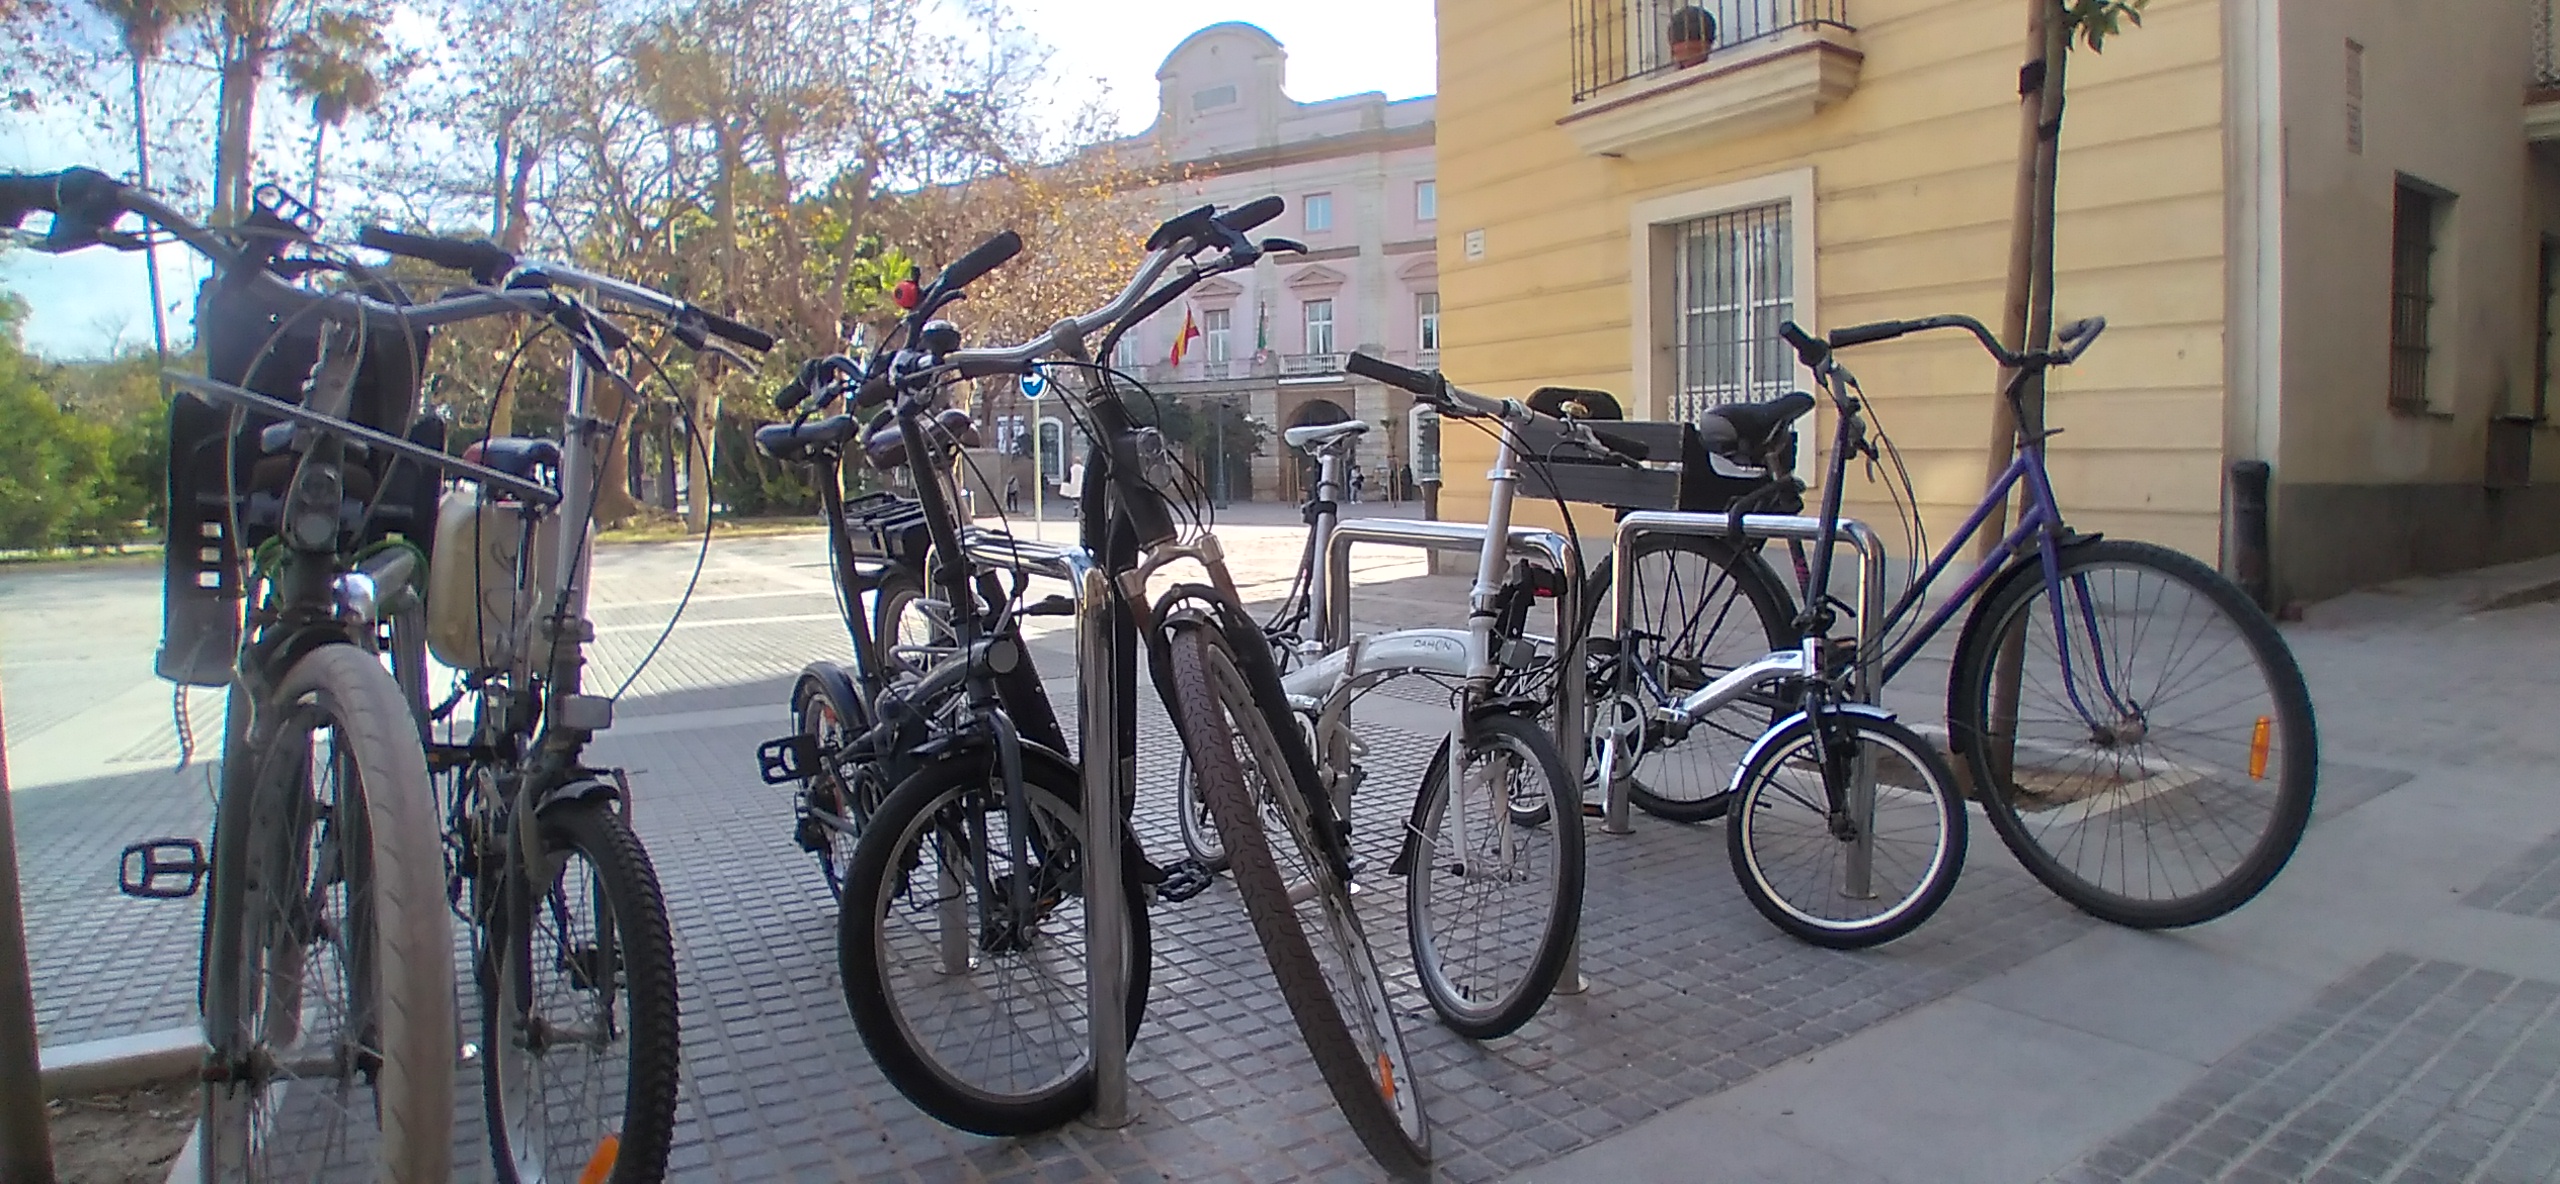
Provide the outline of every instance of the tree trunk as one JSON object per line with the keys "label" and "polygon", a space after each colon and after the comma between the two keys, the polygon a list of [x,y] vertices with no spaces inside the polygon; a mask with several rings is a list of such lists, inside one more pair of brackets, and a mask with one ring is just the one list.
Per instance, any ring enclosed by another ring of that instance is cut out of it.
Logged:
{"label": "tree trunk", "polygon": [[685,520],[688,533],[698,534],[708,530],[713,501],[714,450],[719,400],[717,385],[706,379],[697,393],[683,458],[686,475]]}
{"label": "tree trunk", "polygon": [[603,471],[598,479],[595,515],[600,529],[617,526],[636,517],[639,508],[629,492],[629,461],[631,449],[625,445],[634,431],[638,408],[637,402],[616,391],[610,398],[618,406],[613,414],[614,432],[605,444]]}
{"label": "tree trunk", "polygon": [[[2021,75],[2022,118],[2021,157],[2004,334],[2010,347],[2021,352],[2049,347],[2053,328],[2055,211],[2059,140],[2071,29],[2058,0],[2031,0],[2030,61]],[[2003,640],[1994,660],[1984,739],[1996,784],[2007,782],[2012,768],[2025,639],[2025,628]],[[1993,482],[2004,474],[2016,443],[2040,436],[2044,422],[2044,375],[2040,370],[2028,376],[2014,408],[2005,397],[1996,401],[1988,472]],[[2006,529],[2006,502],[1987,517],[1977,555],[1983,559]],[[1999,374],[2003,393],[2017,376],[2006,368]]]}
{"label": "tree trunk", "polygon": [[[136,177],[137,185],[147,192],[151,187],[149,140],[144,60],[140,53],[133,53],[130,60],[135,113]],[[151,320],[156,358],[162,371],[166,369],[167,345],[165,306],[155,248],[145,248],[144,253],[147,282],[151,303]],[[161,381],[166,395],[166,377]]]}
{"label": "tree trunk", "polygon": [[220,70],[215,158],[214,218],[217,223],[236,222],[248,210],[253,153],[252,129],[258,88],[263,79],[267,51],[252,38],[232,32]]}
{"label": "tree trunk", "polygon": [[325,120],[315,119],[311,164],[310,188],[305,206],[316,215],[320,208],[320,194],[326,133],[329,125]]}
{"label": "tree trunk", "polygon": [[836,273],[828,312],[834,322],[831,341],[840,342],[850,335],[848,316],[855,248],[867,218],[874,169],[870,161],[866,159],[856,165],[851,174],[850,191],[844,208],[845,238],[838,248]]}
{"label": "tree trunk", "polygon": [[670,514],[677,512],[678,504],[676,473],[680,462],[678,417],[669,412],[664,416],[657,435],[660,464],[657,471],[657,486],[654,499],[659,508]]}

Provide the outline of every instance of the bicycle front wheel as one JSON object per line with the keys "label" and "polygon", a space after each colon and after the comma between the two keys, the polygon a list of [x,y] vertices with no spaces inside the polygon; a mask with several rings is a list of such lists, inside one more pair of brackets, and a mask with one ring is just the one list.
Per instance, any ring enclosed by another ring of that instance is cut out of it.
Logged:
{"label": "bicycle front wheel", "polygon": [[1426,773],[1414,836],[1417,848],[1406,891],[1408,933],[1420,984],[1444,1023],[1462,1035],[1481,1040],[1507,1035],[1526,1023],[1553,993],[1577,930],[1584,882],[1583,832],[1578,789],[1552,739],[1529,718],[1493,714],[1475,722],[1456,776],[1450,774],[1445,741]]}
{"label": "bicycle front wheel", "polygon": [[[856,848],[841,903],[839,964],[848,1006],[859,1033],[888,1080],[923,1111],[950,1125],[988,1136],[1019,1136],[1055,1128],[1083,1113],[1092,1103],[1086,905],[1080,787],[1075,769],[1026,750],[1023,768],[1025,804],[1020,863],[1002,781],[990,751],[947,756],[909,776],[873,813]],[[1126,1030],[1133,1043],[1142,1021],[1151,975],[1150,927],[1135,847],[1124,842],[1122,898],[1126,914]],[[1029,911],[1015,906],[1017,885]]]}
{"label": "bicycle front wheel", "polygon": [[1319,834],[1334,823],[1329,811],[1317,811],[1291,772],[1274,726],[1289,726],[1285,706],[1266,711],[1224,643],[1206,623],[1185,620],[1168,624],[1166,660],[1172,686],[1161,688],[1192,760],[1192,770],[1214,815],[1232,875],[1286,1002],[1325,1082],[1359,1139],[1388,1171],[1419,1176],[1429,1163],[1427,1127],[1409,1055],[1338,860],[1329,853],[1342,836]]}
{"label": "bicycle front wheel", "polygon": [[202,1166],[206,1180],[441,1182],[451,1175],[455,1034],[452,940],[434,803],[415,720],[398,684],[377,658],[352,645],[327,645],[294,663],[237,752],[249,769],[227,770],[218,816],[204,968],[205,1031],[213,1054],[203,1095]]}
{"label": "bicycle front wheel", "polygon": [[[2002,840],[2033,875],[2072,904],[2102,919],[2137,928],[2181,927],[2219,917],[2251,899],[2282,870],[2311,817],[2318,759],[2312,706],[2300,672],[2273,623],[2230,582],[2182,552],[2138,542],[2103,540],[2065,550],[2054,587],[2034,577],[2011,580],[1983,607],[1963,638],[1949,689],[1952,739]],[[2003,654],[2015,657],[2014,699],[2001,694]]]}
{"label": "bicycle front wheel", "polygon": [[492,1151],[500,1184],[602,1180],[636,1183],[663,1179],[671,1146],[678,1079],[679,1007],[672,941],[659,886],[648,857],[622,817],[604,802],[571,802],[555,807],[539,819],[543,866],[509,884],[501,904],[496,971],[483,1011],[483,1084]]}
{"label": "bicycle front wheel", "polygon": [[1898,723],[1863,713],[1825,710],[1818,719],[1796,715],[1756,749],[1741,772],[1728,838],[1728,854],[1745,895],[1768,921],[1800,940],[1838,950],[1885,943],[1910,932],[1936,911],[1955,887],[1967,847],[1966,813],[1952,777],[1934,747]]}

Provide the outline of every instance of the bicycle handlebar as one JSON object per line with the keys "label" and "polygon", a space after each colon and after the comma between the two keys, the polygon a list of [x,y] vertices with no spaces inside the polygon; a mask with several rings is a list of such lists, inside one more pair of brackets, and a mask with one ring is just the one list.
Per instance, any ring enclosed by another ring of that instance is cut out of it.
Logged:
{"label": "bicycle handlebar", "polygon": [[1817,338],[1791,321],[1781,323],[1780,333],[1808,369],[1818,369],[1833,350],[1889,340],[1917,332],[1951,328],[1967,330],[2004,367],[2013,369],[2073,364],[2107,328],[2105,317],[2089,317],[2066,324],[2054,332],[2058,348],[2015,353],[2005,348],[1988,328],[1975,318],[1956,313],[1908,320],[1881,321],[1832,330],[1826,337]]}
{"label": "bicycle handlebar", "polygon": [[485,240],[468,240],[402,233],[370,226],[360,229],[357,241],[361,246],[463,272],[483,287],[496,287],[519,271],[540,276],[554,286],[567,286],[637,307],[663,318],[690,349],[702,349],[704,332],[759,352],[771,349],[776,341],[770,334],[644,286],[557,263],[525,258]]}
{"label": "bicycle handlebar", "polygon": [[1414,370],[1356,351],[1346,357],[1344,368],[1347,372],[1408,391],[1421,401],[1453,411],[1463,417],[1490,418],[1513,423],[1548,421],[1567,426],[1568,439],[1582,434],[1624,462],[1641,462],[1649,457],[1649,449],[1638,441],[1594,426],[1587,420],[1548,416],[1513,400],[1488,398],[1450,384],[1441,373]]}

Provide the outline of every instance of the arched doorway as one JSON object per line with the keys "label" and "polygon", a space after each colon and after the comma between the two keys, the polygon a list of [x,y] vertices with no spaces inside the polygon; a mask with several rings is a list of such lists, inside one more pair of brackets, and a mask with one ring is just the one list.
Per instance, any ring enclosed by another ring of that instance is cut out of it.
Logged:
{"label": "arched doorway", "polygon": [[[1302,502],[1313,491],[1316,481],[1316,469],[1313,459],[1301,451],[1282,444],[1290,463],[1281,467],[1287,481],[1283,494],[1291,503]],[[1338,403],[1321,397],[1308,399],[1299,406],[1289,420],[1288,427],[1311,426],[1338,423],[1352,418],[1351,414]]]}

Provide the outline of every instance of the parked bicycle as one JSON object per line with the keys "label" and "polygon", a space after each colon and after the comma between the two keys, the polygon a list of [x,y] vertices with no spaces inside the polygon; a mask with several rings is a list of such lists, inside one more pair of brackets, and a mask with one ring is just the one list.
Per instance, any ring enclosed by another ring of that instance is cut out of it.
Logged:
{"label": "parked bicycle", "polygon": [[[473,290],[422,303],[315,246],[305,214],[268,190],[238,227],[218,232],[193,223],[151,196],[89,170],[0,178],[0,225],[14,227],[32,210],[54,215],[39,250],[134,249],[165,233],[213,262],[196,319],[210,377],[171,376],[191,396],[172,404],[167,619],[159,670],[176,681],[229,688],[211,856],[192,838],[136,843],[124,852],[119,885],[136,896],[189,897],[209,883],[200,996],[207,1041],[200,1172],[208,1178],[443,1180],[451,1173],[456,1028],[446,874],[426,756],[419,576],[437,524],[438,474],[455,476],[516,507],[509,531],[564,519],[562,491],[513,471],[444,454],[440,420],[411,420],[429,329],[479,317],[526,314],[579,321],[582,305],[562,292],[526,287]],[[634,1039],[674,1041],[673,966],[654,883],[617,875],[606,889],[624,909],[617,926],[569,945],[535,938],[534,912],[569,897],[524,870],[609,847],[605,860],[646,880],[646,864],[616,815],[572,805],[621,787],[580,768],[577,777],[507,786],[540,822],[487,852],[510,872],[481,886],[507,906],[473,914],[491,929],[474,943],[507,972],[484,974],[491,1053],[484,1060],[500,1179],[562,1179],[590,1169],[637,1181],[662,1174],[673,1095],[672,1063],[610,1112],[592,1107],[565,1131],[540,1121],[560,1099],[545,1067]],[[537,704],[554,713],[539,748],[569,770],[600,700],[577,695],[574,679]],[[547,970],[610,1002],[573,1018],[531,1002],[523,984]],[[685,332],[745,330],[658,297]],[[546,1134],[567,1136],[552,1158],[530,1155]],[[295,286],[298,277],[338,275],[344,287]],[[578,339],[591,348],[602,331],[593,321]],[[117,229],[130,213],[145,230]]]}
{"label": "parked bicycle", "polygon": [[[712,338],[767,350],[770,336],[643,286],[474,242],[364,229],[362,246],[468,274],[484,292],[541,294],[521,309],[566,334],[570,344],[563,441],[515,436],[483,438],[463,455],[558,494],[553,503],[524,499],[514,487],[455,489],[440,507],[425,611],[392,616],[393,663],[430,734],[429,767],[445,779],[450,898],[473,927],[474,978],[481,995],[480,1065],[493,1159],[499,1181],[660,1179],[671,1151],[680,1043],[675,953],[656,873],[629,821],[631,790],[623,770],[586,765],[584,747],[611,724],[613,700],[583,687],[598,475],[613,426],[595,412],[595,387],[606,381],[640,393],[610,362],[634,344],[599,302],[658,321],[688,349],[725,352]],[[421,649],[458,674],[450,695],[429,709]]]}
{"label": "parked bicycle", "polygon": [[[2171,549],[2069,530],[2045,470],[2046,432],[2021,429],[2011,464],[1976,509],[1890,608],[1860,625],[1866,648],[1839,652],[1825,669],[1860,667],[1872,686],[1884,685],[1968,605],[1948,684],[1948,740],[2002,842],[2050,889],[2093,916],[2143,929],[2199,924],[2255,897],[2287,862],[2309,820],[2319,761],[2312,707],[2296,663],[2266,615],[2213,569]],[[2075,361],[2105,328],[2101,318],[2063,327],[2054,350],[2011,353],[1971,317],[1941,316],[1842,328],[1821,339],[1789,323],[1781,331],[1838,411],[1814,562],[1793,591],[1756,556],[1756,542],[1666,536],[1637,548],[1689,555],[1691,585],[1722,590],[1723,615],[1701,610],[1668,635],[1639,620],[1622,621],[1591,733],[1613,772],[1651,766],[1693,734],[1749,735],[1795,710],[1786,681],[1773,693],[1735,688],[1752,661],[1692,655],[1737,655],[1770,626],[1771,610],[1799,604],[1791,632],[1833,624],[1828,555],[1838,537],[1838,493],[1850,458],[1892,459],[1871,437],[1856,382],[1835,351],[1933,329],[1967,330],[2014,376],[2003,395],[2014,403],[2034,375]],[[1919,617],[1931,588],[1988,520],[2023,485],[2019,521],[1931,615]],[[1811,409],[1810,400],[1794,397],[1743,409],[1736,420],[1747,443]],[[1774,822],[1756,817],[1728,837],[1739,870],[1751,843],[1773,839]],[[1782,920],[1765,886],[1753,899],[1782,926],[1819,928],[1820,909]],[[1639,574],[1634,594],[1659,584],[1681,589],[1678,580]],[[1746,753],[1729,784],[1739,789],[1752,780]]]}
{"label": "parked bicycle", "polygon": [[[1297,244],[1244,237],[1283,208],[1270,197],[1220,216],[1205,206],[1160,225],[1134,278],[1113,301],[1013,348],[961,349],[957,329],[932,318],[967,282],[1019,247],[1009,234],[952,266],[907,316],[903,347],[876,355],[855,397],[856,410],[888,402],[910,458],[932,437],[927,401],[942,382],[1046,370],[1060,389],[1079,384],[1086,435],[1094,442],[1078,504],[1084,547],[1111,602],[1109,660],[1083,668],[1084,696],[1108,696],[1120,727],[1104,746],[1087,741],[1082,760],[1109,762],[1124,795],[1134,786],[1136,664],[1142,638],[1158,690],[1211,799],[1236,880],[1288,1004],[1330,1089],[1363,1142],[1391,1171],[1418,1173],[1429,1159],[1425,1118],[1396,1017],[1350,896],[1349,830],[1323,791],[1261,628],[1245,614],[1195,485],[1174,475],[1158,434],[1133,422],[1116,375],[1092,362],[1087,340],[1099,332],[1104,357],[1124,332],[1204,279]],[[973,703],[971,712],[988,725],[933,742],[950,757],[895,789],[864,831],[844,900],[841,954],[849,1001],[867,1042],[904,1092],[938,1116],[1007,1129],[1064,1121],[1091,1098],[1078,930],[1057,923],[1073,916],[1077,783],[1062,769],[1035,787],[1036,748],[1010,739],[1001,713]],[[973,583],[950,498],[917,471],[935,541],[935,568],[965,657],[927,671],[915,694],[1012,664],[1010,645],[976,633]],[[1148,580],[1172,562],[1197,562],[1209,579],[1149,597]],[[1143,901],[1134,877],[1126,887],[1131,954],[1143,968]],[[996,999],[1034,978],[1059,984],[1034,998]],[[1127,998],[1130,1031],[1142,1016],[1143,977]],[[975,1026],[914,1018],[947,1016],[963,999]],[[1045,1056],[1019,1046],[1040,1035]],[[1037,963],[1038,974],[1000,971]]]}

